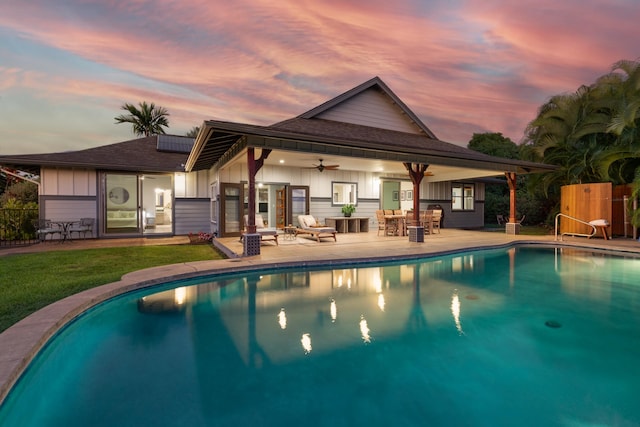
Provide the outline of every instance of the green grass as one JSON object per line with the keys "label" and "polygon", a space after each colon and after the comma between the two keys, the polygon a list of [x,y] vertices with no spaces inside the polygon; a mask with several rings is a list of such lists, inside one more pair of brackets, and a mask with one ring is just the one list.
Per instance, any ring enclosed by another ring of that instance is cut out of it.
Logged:
{"label": "green grass", "polygon": [[218,259],[223,257],[209,245],[173,245],[169,246],[144,246],[46,252],[29,254],[6,255],[0,258],[0,332],[32,313],[49,304],[68,296],[90,288],[119,280],[124,274],[146,268],[183,262]]}
{"label": "green grass", "polygon": [[[534,225],[522,225],[520,229],[520,235],[549,235],[553,234],[553,230],[548,227],[540,225],[532,226]],[[496,232],[505,232],[505,226],[503,226],[492,224],[487,224],[484,228],[485,231]]]}

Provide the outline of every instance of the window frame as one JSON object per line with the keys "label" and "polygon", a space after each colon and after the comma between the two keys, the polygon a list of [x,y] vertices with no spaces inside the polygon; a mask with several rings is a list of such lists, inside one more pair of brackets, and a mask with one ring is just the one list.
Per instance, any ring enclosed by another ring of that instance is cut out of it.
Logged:
{"label": "window frame", "polygon": [[[471,212],[475,211],[475,201],[476,189],[475,183],[455,182],[451,182],[451,208],[452,212]],[[466,190],[471,190],[471,195],[466,195]],[[461,191],[459,195],[454,192],[457,190]],[[457,203],[457,201],[460,207],[456,207]]]}
{"label": "window frame", "polygon": [[[332,181],[331,184],[331,206],[337,206],[341,207],[349,204],[357,206],[358,202],[358,182]],[[348,194],[351,196],[351,200],[345,200],[344,194]],[[337,191],[337,186],[343,187],[343,190]],[[351,191],[343,191],[349,186]],[[341,198],[340,196],[344,196]]]}

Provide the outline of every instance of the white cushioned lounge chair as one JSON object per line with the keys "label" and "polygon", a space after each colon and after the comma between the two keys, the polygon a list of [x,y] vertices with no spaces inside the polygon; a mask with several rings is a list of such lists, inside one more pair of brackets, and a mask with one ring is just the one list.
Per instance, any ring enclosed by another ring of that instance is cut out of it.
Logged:
{"label": "white cushioned lounge chair", "polygon": [[309,234],[316,238],[319,243],[321,238],[332,237],[337,242],[336,235],[337,232],[335,228],[322,225],[320,225],[312,215],[299,215],[298,218],[299,227],[296,231],[296,236],[300,234]]}
{"label": "white cushioned lounge chair", "polygon": [[[278,234],[276,228],[266,228],[261,214],[256,214],[255,217],[256,233],[261,235],[261,241],[269,240],[273,240],[278,246]],[[248,215],[244,215],[244,230],[241,236],[241,240],[246,231],[248,223]]]}

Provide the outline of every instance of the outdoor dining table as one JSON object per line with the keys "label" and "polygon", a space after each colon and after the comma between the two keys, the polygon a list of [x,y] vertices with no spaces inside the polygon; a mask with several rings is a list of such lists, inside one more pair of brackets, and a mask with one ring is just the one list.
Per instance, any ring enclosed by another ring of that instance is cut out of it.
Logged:
{"label": "outdoor dining table", "polygon": [[393,222],[395,225],[396,231],[396,235],[404,236],[404,223],[405,215],[399,214],[385,214],[384,216],[385,220],[389,220]]}
{"label": "outdoor dining table", "polygon": [[70,227],[74,224],[78,223],[80,221],[74,220],[58,220],[56,221],[51,221],[56,224],[57,224],[61,231],[61,236],[62,238],[60,243],[63,243],[69,240],[71,240],[70,231]]}

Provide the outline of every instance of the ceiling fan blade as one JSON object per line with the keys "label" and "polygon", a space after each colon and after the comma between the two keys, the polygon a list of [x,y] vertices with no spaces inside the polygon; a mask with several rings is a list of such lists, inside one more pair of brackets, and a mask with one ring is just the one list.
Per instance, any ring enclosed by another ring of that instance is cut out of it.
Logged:
{"label": "ceiling fan blade", "polygon": [[327,169],[336,169],[340,167],[340,165],[324,165],[324,168]]}

